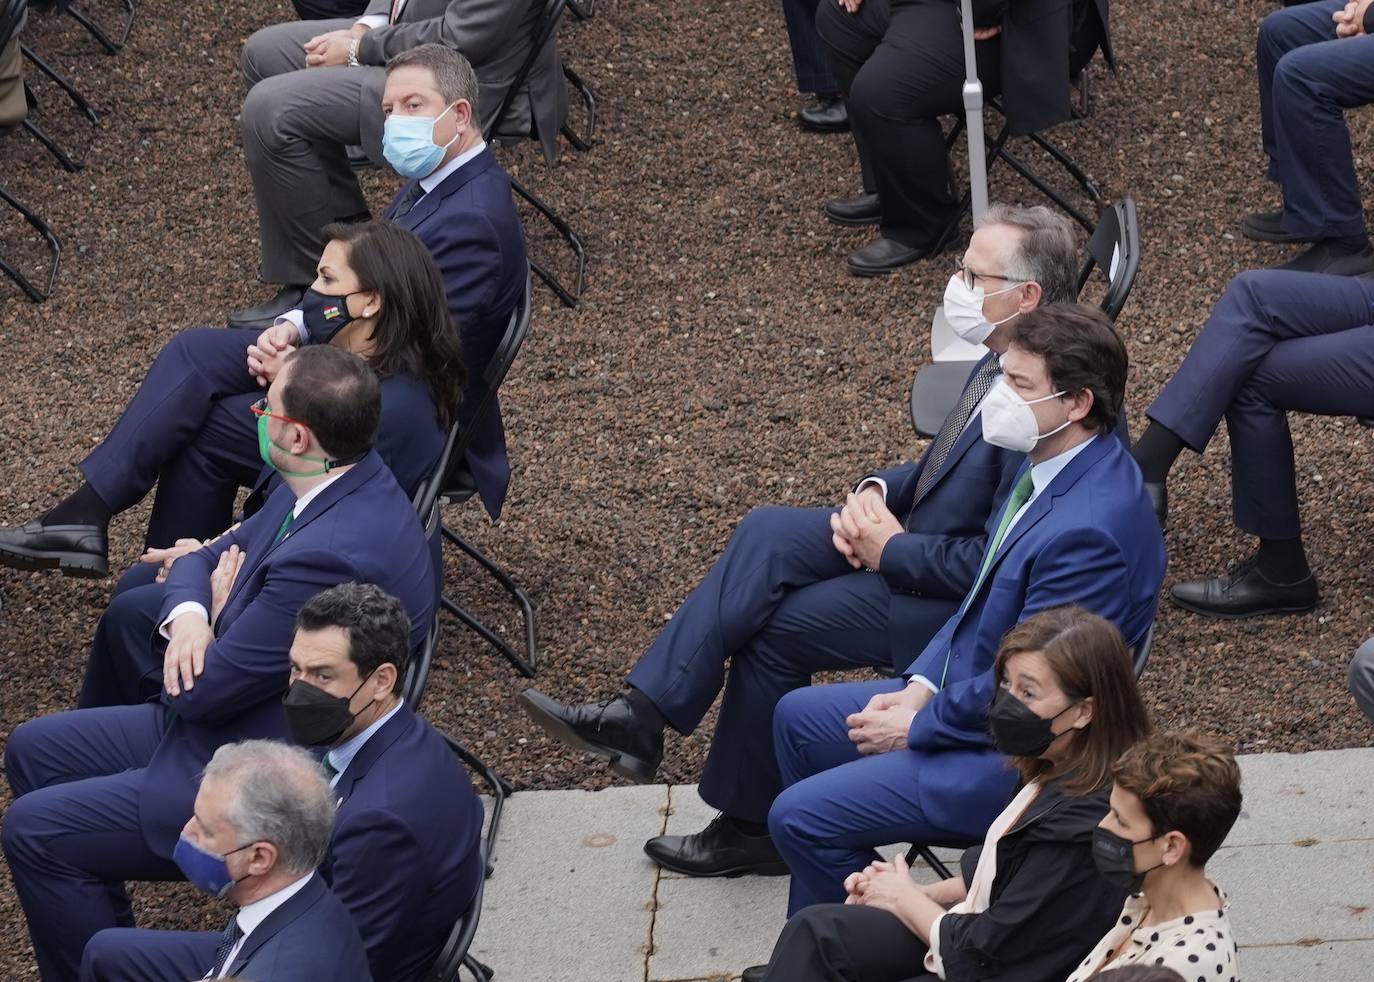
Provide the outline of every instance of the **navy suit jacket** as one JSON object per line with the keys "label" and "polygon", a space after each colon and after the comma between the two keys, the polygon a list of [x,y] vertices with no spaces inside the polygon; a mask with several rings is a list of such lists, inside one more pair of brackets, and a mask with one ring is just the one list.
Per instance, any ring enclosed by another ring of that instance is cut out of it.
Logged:
{"label": "navy suit jacket", "polygon": [[203,674],[178,696],[160,695],[169,712],[167,729],[146,770],[140,793],[140,818],[145,839],[153,852],[169,858],[179,833],[191,811],[201,771],[219,745],[252,738],[289,739],[281,699],[288,685],[288,654],[298,609],[318,592],[343,582],[373,583],[401,600],[411,620],[411,643],[417,647],[426,636],[437,600],[428,546],[411,503],[374,450],[313,498],[279,543],[272,542],[296,499],[289,486],[278,488],[260,511],[211,545],[176,561],[167,579],[158,624],[180,603],[193,600],[211,609],[210,576],[224,551],[236,544],[247,557],[215,627],[215,639],[206,652]]}
{"label": "navy suit jacket", "polygon": [[305,982],[327,979],[331,982],[370,982],[371,978],[359,932],[348,911],[317,874],[313,875],[304,887],[273,911],[248,936],[225,974],[237,977],[276,982]]}
{"label": "navy suit jacket", "polygon": [[427,976],[457,918],[469,908],[485,871],[480,839],[484,811],[462,766],[441,735],[404,705],[363,745],[336,782],[335,791],[340,801],[329,852],[321,872],[358,924],[376,982],[417,982]]}
{"label": "navy suit jacket", "polygon": [[[461,336],[468,379],[458,417],[464,424],[477,426],[465,458],[485,507],[493,519],[499,515],[509,481],[509,467],[499,406],[495,401],[483,420],[471,420],[485,389],[481,374],[504,335],[512,311],[523,297],[529,267],[521,222],[512,198],[510,180],[487,148],[422,197],[397,223],[415,233],[429,250],[442,274],[450,310]],[[409,185],[389,204],[384,217],[392,218]]]}
{"label": "navy suit jacket", "polygon": [[[942,688],[913,719],[907,746],[928,755],[920,788],[921,804],[932,824],[957,829],[961,824],[951,820],[951,809],[972,805],[995,815],[1004,802],[1010,779],[1003,757],[993,749],[985,720],[996,686],[991,665],[1001,638],[1011,627],[1038,611],[1075,603],[1115,623],[1129,645],[1142,637],[1152,623],[1165,566],[1164,541],[1135,463],[1118,438],[1100,435],[1091,441],[1061,471],[1006,534],[982,583],[967,605],[950,618],[906,671],[923,676]],[[990,535],[1001,516],[1000,504],[987,519]]]}

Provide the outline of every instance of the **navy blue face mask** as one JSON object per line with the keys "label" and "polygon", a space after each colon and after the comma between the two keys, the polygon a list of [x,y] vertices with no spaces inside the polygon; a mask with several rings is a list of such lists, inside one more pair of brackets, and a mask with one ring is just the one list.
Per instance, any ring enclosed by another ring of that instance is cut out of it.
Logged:
{"label": "navy blue face mask", "polygon": [[301,306],[304,325],[308,333],[308,339],[311,344],[326,344],[344,327],[354,319],[349,311],[347,302],[349,297],[361,291],[337,296],[323,294],[311,288],[306,290],[301,301]]}
{"label": "navy blue face mask", "polygon": [[227,867],[227,856],[250,847],[256,843],[248,843],[221,855],[207,851],[182,835],[174,848],[172,859],[185,875],[188,881],[202,891],[216,898],[222,898],[238,881],[231,877]]}

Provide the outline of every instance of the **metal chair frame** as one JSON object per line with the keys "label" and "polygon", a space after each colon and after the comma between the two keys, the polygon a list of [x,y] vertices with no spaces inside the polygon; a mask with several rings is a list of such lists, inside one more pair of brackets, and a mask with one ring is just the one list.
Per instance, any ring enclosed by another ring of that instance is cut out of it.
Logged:
{"label": "metal chair frame", "polygon": [[74,0],[65,7],[65,12],[80,24],[105,50],[111,56],[117,55],[127,42],[135,20],[137,8],[137,0],[121,0],[127,14],[122,28],[118,33],[118,40],[115,40],[83,11]]}

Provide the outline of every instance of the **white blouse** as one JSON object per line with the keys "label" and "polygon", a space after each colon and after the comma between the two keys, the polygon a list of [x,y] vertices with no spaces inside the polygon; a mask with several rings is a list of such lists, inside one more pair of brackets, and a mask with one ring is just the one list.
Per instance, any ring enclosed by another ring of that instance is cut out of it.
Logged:
{"label": "white blouse", "polygon": [[1067,981],[1083,982],[1104,970],[1139,964],[1166,967],[1178,972],[1186,982],[1236,982],[1239,976],[1236,945],[1226,912],[1226,896],[1214,883],[1210,883],[1218,898],[1218,907],[1165,922],[1140,927],[1151,909],[1143,893],[1136,893],[1127,899],[1120,919]]}

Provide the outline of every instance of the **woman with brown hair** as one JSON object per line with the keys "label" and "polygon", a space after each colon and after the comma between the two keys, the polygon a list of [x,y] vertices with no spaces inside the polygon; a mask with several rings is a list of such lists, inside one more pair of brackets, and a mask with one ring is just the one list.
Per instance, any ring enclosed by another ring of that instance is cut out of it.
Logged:
{"label": "woman with brown hair", "polygon": [[1128,888],[1102,878],[1092,861],[1093,830],[1107,812],[1112,765],[1123,752],[1150,731],[1121,634],[1105,619],[1073,606],[1042,611],[1006,633],[993,665],[999,686],[988,715],[993,741],[1020,773],[1022,788],[990,828],[983,845],[964,852],[961,876],[922,887],[913,882],[903,859],[874,863],[847,878],[845,904],[814,905],[797,913],[782,931],[767,969],[747,972],[744,978],[791,982],[883,982],[936,977],[954,982],[1034,982],[1063,979],[1112,920]]}
{"label": "woman with brown hair", "polygon": [[1118,920],[1068,980],[1078,982],[1124,966],[1139,965],[1175,969],[1188,981],[1235,982],[1239,975],[1235,940],[1226,912],[1226,899],[1219,887],[1206,876],[1205,865],[1225,839],[1241,811],[1240,770],[1230,749],[1218,739],[1194,733],[1155,734],[1127,752],[1115,765],[1109,811],[1094,834],[1094,858],[1104,877],[1136,891],[1127,900]]}

